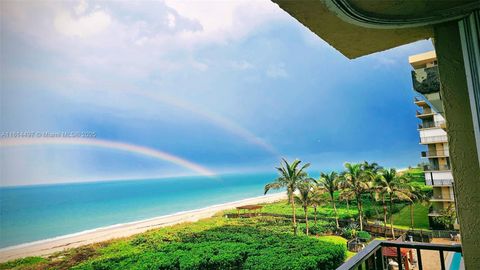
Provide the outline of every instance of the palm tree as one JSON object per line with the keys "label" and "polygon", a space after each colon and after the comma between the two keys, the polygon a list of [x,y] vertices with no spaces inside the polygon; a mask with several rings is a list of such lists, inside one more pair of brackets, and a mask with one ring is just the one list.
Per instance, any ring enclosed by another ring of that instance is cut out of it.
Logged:
{"label": "palm tree", "polygon": [[312,195],[312,190],[313,186],[310,178],[307,178],[300,183],[299,183],[298,187],[298,191],[299,191],[297,196],[295,196],[295,201],[302,206],[305,216],[306,231],[306,235],[309,235],[308,213],[308,207],[312,205],[314,203]]}
{"label": "palm tree", "polygon": [[332,172],[328,173],[321,173],[320,177],[318,181],[319,187],[329,194],[331,203],[334,210],[335,218],[336,222],[336,226],[337,230],[339,227],[338,215],[337,211],[334,197],[334,193],[338,190],[338,174],[335,172]]}
{"label": "palm tree", "polygon": [[279,173],[279,177],[273,182],[265,185],[264,195],[271,189],[276,189],[287,188],[287,196],[292,208],[292,222],[294,234],[295,236],[297,233],[296,212],[294,196],[294,192],[298,189],[298,185],[304,180],[308,178],[308,174],[304,170],[309,167],[310,163],[305,164],[299,168],[301,161],[296,159],[289,165],[288,161],[282,158],[282,162],[280,166],[276,168]]}
{"label": "palm tree", "polygon": [[366,179],[365,171],[362,168],[362,164],[352,164],[347,162],[345,165],[345,170],[341,176],[340,186],[345,189],[346,196],[354,196],[357,202],[358,214],[359,222],[360,226],[360,230],[363,230],[363,213],[362,200],[361,195],[369,188]]}
{"label": "palm tree", "polygon": [[386,210],[385,195],[388,195],[390,202],[390,226],[392,238],[396,238],[395,237],[393,226],[393,203],[395,198],[403,200],[411,201],[411,193],[408,187],[405,182],[405,178],[397,175],[396,169],[390,168],[392,169],[383,169],[381,172],[381,176],[379,179],[379,184],[378,189],[382,195],[382,202],[384,209],[384,229],[386,233]]}
{"label": "palm tree", "polygon": [[346,202],[347,210],[349,211],[350,209],[349,202],[354,199],[354,195],[353,197],[352,194],[346,190],[342,190],[341,192],[340,190],[339,198],[338,196],[339,201],[344,201]]}
{"label": "palm tree", "polygon": [[317,186],[314,186],[312,189],[311,193],[312,199],[312,205],[311,205],[314,209],[314,225],[317,226],[317,208],[325,202],[324,191]]}
{"label": "palm tree", "polygon": [[374,162],[370,163],[366,161],[365,160],[362,164],[362,168],[370,179],[369,183],[368,181],[369,187],[368,192],[369,194],[373,209],[375,210],[376,216],[380,216],[378,210],[376,206],[377,202],[376,196],[378,191],[377,186],[378,182],[377,179],[379,176],[379,171],[383,168],[377,164],[379,163]]}
{"label": "palm tree", "polygon": [[417,202],[423,204],[429,201],[429,196],[425,193],[418,189],[414,188],[414,186],[408,183],[406,187],[410,189],[410,202],[409,206],[410,208],[410,218],[411,228],[414,229],[414,203]]}

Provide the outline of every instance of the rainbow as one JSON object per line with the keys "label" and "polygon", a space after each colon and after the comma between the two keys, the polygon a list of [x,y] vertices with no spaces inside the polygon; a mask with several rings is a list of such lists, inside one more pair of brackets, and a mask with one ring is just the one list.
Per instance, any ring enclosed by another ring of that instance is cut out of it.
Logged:
{"label": "rainbow", "polygon": [[271,154],[278,157],[279,153],[272,145],[257,136],[237,123],[225,117],[200,108],[182,100],[177,99],[170,96],[162,95],[157,92],[151,92],[138,89],[135,92],[131,91],[132,94],[136,94],[146,98],[164,103],[183,110],[189,111],[196,116],[200,117],[221,128],[244,139],[248,142],[256,145]]}
{"label": "rainbow", "polygon": [[0,139],[0,148],[9,147],[39,145],[75,145],[90,146],[118,150],[150,157],[158,159],[163,161],[167,161],[188,169],[205,176],[214,177],[216,174],[210,170],[200,165],[171,154],[151,148],[122,142],[98,139],[82,138],[67,138],[59,137],[61,138],[54,137],[56,138],[4,138]]}

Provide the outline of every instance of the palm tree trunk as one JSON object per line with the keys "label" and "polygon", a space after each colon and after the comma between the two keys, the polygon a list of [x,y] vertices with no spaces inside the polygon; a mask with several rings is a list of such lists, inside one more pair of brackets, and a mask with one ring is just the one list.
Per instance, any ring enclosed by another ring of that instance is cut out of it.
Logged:
{"label": "palm tree trunk", "polygon": [[373,195],[373,193],[370,193],[370,198],[372,203],[372,207],[374,208],[377,218],[379,215],[379,213],[377,208],[376,201]]}
{"label": "palm tree trunk", "polygon": [[316,227],[317,225],[317,206],[315,206],[314,209],[314,223]]}
{"label": "palm tree trunk", "polygon": [[308,213],[307,209],[308,211],[307,207],[304,207],[305,217],[306,229],[306,233],[307,237],[309,235],[309,231],[308,218]]}
{"label": "palm tree trunk", "polygon": [[339,229],[339,226],[338,215],[336,207],[333,193],[330,194],[332,204],[334,211],[336,223],[336,228]]}
{"label": "palm tree trunk", "polygon": [[390,226],[393,240],[394,238],[395,240],[395,237],[393,225],[393,197],[394,196],[390,195]]}
{"label": "palm tree trunk", "polygon": [[413,231],[414,225],[414,214],[413,201],[410,205],[410,211],[411,227]]}
{"label": "palm tree trunk", "polygon": [[384,193],[382,196],[382,201],[384,216],[384,234],[386,237],[387,227],[387,206],[385,200]]}
{"label": "palm tree trunk", "polygon": [[363,231],[363,226],[362,209],[361,200],[359,195],[356,195],[357,202],[358,214],[359,221],[360,225],[360,230]]}
{"label": "palm tree trunk", "polygon": [[293,214],[292,217],[293,229],[294,235],[297,235],[297,231],[296,214],[295,201],[293,195],[294,197],[293,193],[289,196],[292,198],[290,198],[292,209]]}

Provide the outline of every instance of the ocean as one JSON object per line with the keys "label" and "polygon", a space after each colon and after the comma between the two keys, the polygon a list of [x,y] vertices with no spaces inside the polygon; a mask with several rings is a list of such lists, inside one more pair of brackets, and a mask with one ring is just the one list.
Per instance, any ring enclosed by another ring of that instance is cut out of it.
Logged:
{"label": "ocean", "polygon": [[141,180],[115,181],[11,187],[0,187],[0,248],[52,238],[102,227],[125,223],[186,211],[263,195],[264,185],[276,178],[275,174],[260,173],[262,174],[234,174],[222,175],[217,178],[201,177],[182,177]]}

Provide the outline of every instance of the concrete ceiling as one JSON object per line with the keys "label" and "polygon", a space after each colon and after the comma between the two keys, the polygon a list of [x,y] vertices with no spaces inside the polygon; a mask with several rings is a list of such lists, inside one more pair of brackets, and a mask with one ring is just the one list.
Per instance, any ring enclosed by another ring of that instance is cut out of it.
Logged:
{"label": "concrete ceiling", "polygon": [[[459,16],[476,6],[480,5],[480,1],[470,0],[457,1],[451,0],[419,0],[413,1],[399,0],[297,0],[272,0],[284,10],[344,55],[351,59],[403,45],[416,41],[433,37],[433,26],[427,22],[437,20],[447,20],[451,17]],[[347,6],[344,10],[353,11],[350,15],[342,10],[343,6]]]}

